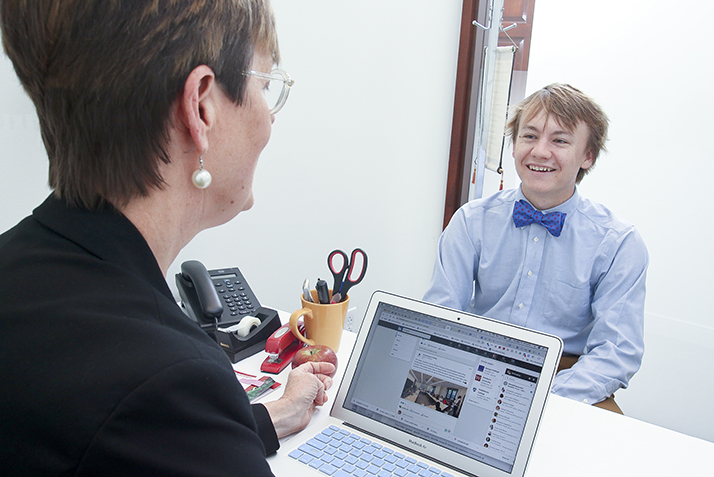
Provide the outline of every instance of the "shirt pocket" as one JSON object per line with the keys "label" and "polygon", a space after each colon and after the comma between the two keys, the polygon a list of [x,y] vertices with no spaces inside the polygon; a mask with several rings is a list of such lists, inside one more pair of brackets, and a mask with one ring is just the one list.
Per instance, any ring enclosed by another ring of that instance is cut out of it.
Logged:
{"label": "shirt pocket", "polygon": [[591,291],[589,283],[573,284],[554,279],[549,286],[544,302],[544,306],[542,314],[545,320],[558,327],[579,332],[589,325],[592,320],[591,315]]}

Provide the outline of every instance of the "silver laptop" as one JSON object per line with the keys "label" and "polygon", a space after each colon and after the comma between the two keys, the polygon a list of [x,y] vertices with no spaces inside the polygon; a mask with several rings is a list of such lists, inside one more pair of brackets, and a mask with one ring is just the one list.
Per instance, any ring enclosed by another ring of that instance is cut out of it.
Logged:
{"label": "silver laptop", "polygon": [[562,341],[557,337],[377,290],[372,297],[330,414],[329,425],[298,445],[288,440],[290,464],[305,469],[294,475],[311,475],[307,469],[315,469],[315,475],[350,476],[442,476],[523,476],[527,465],[562,350]]}

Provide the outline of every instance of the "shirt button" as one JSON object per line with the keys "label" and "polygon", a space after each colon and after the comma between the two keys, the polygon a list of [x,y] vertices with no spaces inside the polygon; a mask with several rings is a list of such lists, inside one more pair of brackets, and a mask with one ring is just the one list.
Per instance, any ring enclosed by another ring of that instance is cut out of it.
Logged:
{"label": "shirt button", "polygon": [[537,243],[539,240],[538,236],[537,238],[536,236],[534,239],[534,243],[535,241]]}
{"label": "shirt button", "polygon": [[589,400],[586,398],[587,399],[583,399],[583,403],[588,404],[589,404]]}
{"label": "shirt button", "polygon": [[532,271],[528,271],[527,274],[528,276],[532,276]]}
{"label": "shirt button", "polygon": [[521,303],[518,305],[519,309],[521,309],[525,306],[523,305],[525,304]]}

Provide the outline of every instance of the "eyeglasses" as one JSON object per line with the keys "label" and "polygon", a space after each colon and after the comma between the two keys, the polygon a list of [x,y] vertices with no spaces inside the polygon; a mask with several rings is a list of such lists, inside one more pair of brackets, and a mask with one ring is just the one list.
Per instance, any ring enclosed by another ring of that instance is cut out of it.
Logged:
{"label": "eyeglasses", "polygon": [[284,105],[287,100],[291,86],[295,83],[286,72],[280,69],[274,69],[268,74],[255,71],[242,72],[247,76],[254,76],[263,79],[268,80],[263,89],[267,102],[270,107],[270,114],[276,114]]}

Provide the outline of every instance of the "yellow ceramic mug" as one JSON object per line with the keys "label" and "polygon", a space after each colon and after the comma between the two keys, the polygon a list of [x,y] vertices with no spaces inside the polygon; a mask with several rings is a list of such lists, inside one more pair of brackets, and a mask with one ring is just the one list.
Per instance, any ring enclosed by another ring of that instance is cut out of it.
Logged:
{"label": "yellow ceramic mug", "polygon": [[[319,344],[330,347],[333,351],[338,352],[349,302],[349,294],[343,302],[332,304],[319,304],[317,297],[317,292],[313,289],[311,293],[315,303],[309,302],[301,295],[301,302],[303,308],[292,313],[289,323],[292,333],[299,339],[309,345]],[[299,317],[304,317],[305,337],[298,331],[298,321]],[[330,298],[332,293],[330,289]]]}

